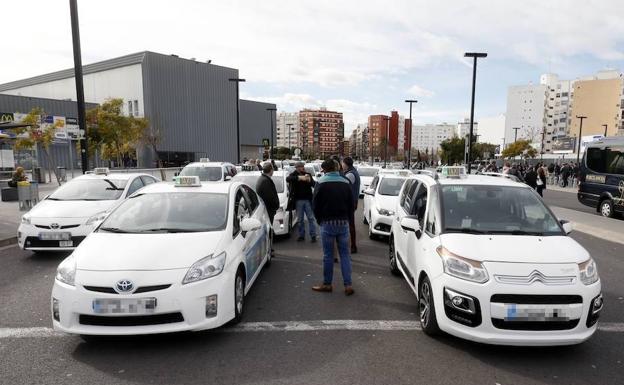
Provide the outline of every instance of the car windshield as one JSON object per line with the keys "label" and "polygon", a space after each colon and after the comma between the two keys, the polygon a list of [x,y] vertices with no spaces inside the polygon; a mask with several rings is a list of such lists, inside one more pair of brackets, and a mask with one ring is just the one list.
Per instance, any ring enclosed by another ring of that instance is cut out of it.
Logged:
{"label": "car windshield", "polygon": [[387,177],[382,179],[378,190],[379,194],[389,196],[398,196],[402,186],[406,179],[399,178],[395,178]]}
{"label": "car windshield", "polygon": [[127,180],[122,180],[102,178],[103,179],[75,179],[68,182],[52,193],[47,199],[63,201],[76,200],[96,201],[103,200],[116,200],[120,198],[127,184]]}
{"label": "car windshield", "polygon": [[456,232],[486,234],[537,235],[563,235],[560,225],[536,194],[530,189],[521,187],[482,185],[447,185],[442,187],[442,208],[444,212],[444,232]]}
{"label": "car windshield", "polygon": [[[257,181],[261,174],[255,175],[244,175],[238,174],[233,178],[233,180],[239,181],[248,185],[255,191]],[[283,176],[273,175],[272,179],[276,187],[277,193],[284,193],[284,180]]]}
{"label": "car windshield", "polygon": [[361,167],[357,169],[358,172],[361,177],[373,177],[377,175],[378,171],[378,169],[374,168],[365,168]]}
{"label": "car windshield", "polygon": [[223,230],[227,223],[228,196],[224,194],[210,193],[197,193],[177,192],[175,193],[164,193],[140,194],[127,200],[105,219],[98,231],[122,233],[150,233],[199,232]]}
{"label": "car windshield", "polygon": [[222,178],[222,168],[220,167],[187,166],[180,172],[179,176],[198,176],[200,179],[200,181],[220,181]]}

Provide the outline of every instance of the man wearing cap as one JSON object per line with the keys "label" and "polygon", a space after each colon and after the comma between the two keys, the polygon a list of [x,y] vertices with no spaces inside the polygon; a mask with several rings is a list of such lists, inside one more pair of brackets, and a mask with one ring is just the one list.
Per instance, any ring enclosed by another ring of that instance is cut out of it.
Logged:
{"label": "man wearing cap", "polygon": [[297,214],[299,234],[297,241],[301,242],[305,240],[305,228],[304,215],[307,217],[310,237],[312,242],[316,242],[316,230],[317,226],[314,214],[312,210],[312,190],[315,184],[311,174],[305,171],[305,163],[299,160],[295,165],[295,170],[286,179],[290,187],[291,200],[294,199]]}
{"label": "man wearing cap", "polygon": [[353,294],[351,274],[352,270],[349,246],[349,218],[354,206],[352,193],[349,181],[338,172],[335,160],[328,159],[321,164],[325,175],[318,180],[313,200],[314,213],[321,227],[321,236],[323,251],[323,283],[312,287],[313,291],[324,292],[333,292],[334,243],[337,243],[340,259],[342,276],[345,289],[345,295],[349,296]]}

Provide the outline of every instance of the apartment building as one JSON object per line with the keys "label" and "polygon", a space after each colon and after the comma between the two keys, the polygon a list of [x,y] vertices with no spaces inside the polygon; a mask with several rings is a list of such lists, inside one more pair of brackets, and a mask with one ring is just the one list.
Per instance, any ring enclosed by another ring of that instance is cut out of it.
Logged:
{"label": "apartment building", "polygon": [[413,125],[412,140],[412,148],[422,151],[426,151],[428,149],[438,151],[440,147],[440,143],[446,140],[453,138],[456,134],[457,126],[452,124],[444,123],[440,124]]}
{"label": "apartment building", "polygon": [[276,147],[284,147],[293,148],[298,146],[300,130],[300,121],[298,112],[278,112],[276,120]]}
{"label": "apartment building", "polygon": [[[465,137],[469,134],[470,130],[470,118],[464,118],[463,122],[458,122],[457,124],[456,135],[461,138]],[[473,125],[473,137],[475,137],[475,140],[479,137],[474,135],[479,135],[478,128],[478,123],[476,120]]]}
{"label": "apartment building", "polygon": [[343,114],[340,112],[330,111],[325,108],[321,108],[317,110],[311,109],[305,109],[299,112],[299,147],[301,147],[304,155],[323,158],[332,155],[337,154],[340,150],[342,142],[344,138],[344,129]]}

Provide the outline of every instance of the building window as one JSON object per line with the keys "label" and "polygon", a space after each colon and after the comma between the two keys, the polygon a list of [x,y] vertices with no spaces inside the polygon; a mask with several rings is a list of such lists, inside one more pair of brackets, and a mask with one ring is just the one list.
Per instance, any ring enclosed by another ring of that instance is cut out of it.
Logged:
{"label": "building window", "polygon": [[133,115],[133,103],[132,101],[128,101],[128,113],[129,115]]}
{"label": "building window", "polygon": [[134,100],[134,115],[137,116],[139,115],[139,113],[138,100]]}

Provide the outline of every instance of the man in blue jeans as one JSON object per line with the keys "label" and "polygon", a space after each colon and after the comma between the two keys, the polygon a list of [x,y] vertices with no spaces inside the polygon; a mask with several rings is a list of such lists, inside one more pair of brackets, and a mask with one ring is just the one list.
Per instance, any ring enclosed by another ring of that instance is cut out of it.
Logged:
{"label": "man in blue jeans", "polygon": [[300,242],[305,240],[305,227],[304,214],[307,217],[311,242],[316,242],[316,229],[317,227],[315,217],[312,208],[312,199],[313,195],[312,190],[315,184],[311,174],[305,171],[305,164],[300,161],[295,164],[295,171],[288,176],[286,180],[290,187],[291,199],[294,199],[298,222],[299,235],[297,241]]}
{"label": "man in blue jeans", "polygon": [[320,292],[333,292],[334,244],[337,243],[345,292],[347,296],[354,294],[351,276],[352,269],[349,242],[349,218],[354,206],[353,195],[349,181],[336,170],[336,163],[328,158],[321,166],[325,175],[318,180],[313,199],[314,214],[321,227],[321,233],[323,252],[323,267],[324,275],[323,284],[312,287],[312,290]]}

